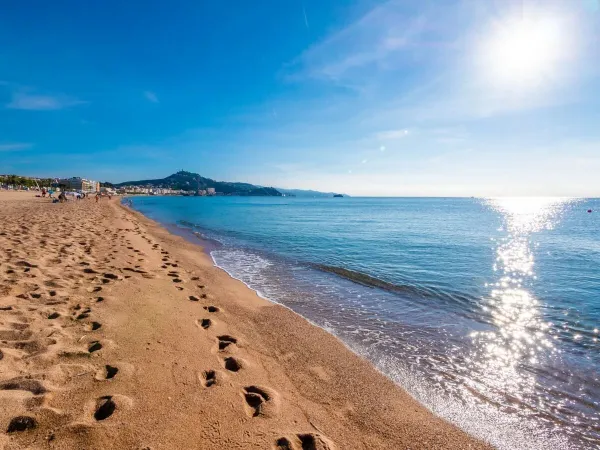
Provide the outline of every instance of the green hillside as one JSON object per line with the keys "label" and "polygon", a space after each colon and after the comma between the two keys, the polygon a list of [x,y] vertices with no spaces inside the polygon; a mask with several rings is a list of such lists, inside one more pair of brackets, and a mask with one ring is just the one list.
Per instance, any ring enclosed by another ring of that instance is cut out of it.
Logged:
{"label": "green hillside", "polygon": [[122,182],[124,183],[114,184],[115,187],[128,186],[139,186],[157,188],[167,188],[179,190],[193,191],[200,189],[214,188],[219,193],[227,195],[270,196],[279,196],[283,195],[276,189],[271,187],[261,187],[246,183],[228,182],[222,182],[203,177],[198,174],[185,171],[180,171],[162,179],[156,179]]}

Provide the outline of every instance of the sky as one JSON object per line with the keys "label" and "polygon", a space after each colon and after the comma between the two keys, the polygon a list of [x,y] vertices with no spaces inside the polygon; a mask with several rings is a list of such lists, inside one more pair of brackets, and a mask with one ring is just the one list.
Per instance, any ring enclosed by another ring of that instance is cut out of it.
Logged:
{"label": "sky", "polygon": [[267,0],[219,2],[187,0],[128,2],[108,0],[102,2],[5,0],[0,17],[0,173],[50,177],[77,176],[112,182],[163,177],[182,169],[220,180],[248,182],[268,186],[341,192],[358,196],[458,196],[545,195],[600,197],[600,0]]}

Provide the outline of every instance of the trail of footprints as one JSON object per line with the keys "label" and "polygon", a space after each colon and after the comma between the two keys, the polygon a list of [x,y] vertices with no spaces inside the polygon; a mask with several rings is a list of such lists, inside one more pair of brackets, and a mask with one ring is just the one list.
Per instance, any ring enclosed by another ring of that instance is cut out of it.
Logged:
{"label": "trail of footprints", "polygon": [[[241,396],[244,402],[245,413],[250,417],[255,418],[259,417],[268,418],[277,415],[281,401],[277,392],[267,387],[251,385],[241,388]],[[298,450],[302,449],[317,450],[332,450],[336,447],[328,438],[316,433],[306,433],[288,437],[278,438],[274,444],[275,449],[288,450]],[[217,353],[228,353],[222,357],[222,365],[227,371],[235,373],[245,368],[242,360],[230,354],[237,350],[238,339],[230,335],[216,335]],[[202,384],[206,389],[218,385],[218,370],[211,369],[202,372],[200,378]],[[196,320],[198,326],[206,330],[211,328],[213,321],[209,317]],[[208,313],[212,314],[220,312],[219,307],[208,305],[202,308]]]}
{"label": "trail of footprints", "polygon": [[[22,404],[26,414],[13,417],[4,431],[8,433],[22,433],[39,427],[37,412],[44,404],[44,396],[56,389],[43,370],[47,364],[43,358],[45,354],[55,354],[57,358],[55,364],[59,370],[68,372],[83,369],[82,373],[74,373],[71,378],[96,372],[96,379],[113,381],[119,374],[118,365],[106,364],[98,371],[86,359],[104,349],[103,339],[94,339],[92,334],[102,328],[102,323],[92,319],[94,305],[101,305],[106,300],[104,296],[89,297],[93,294],[108,292],[111,284],[131,277],[117,275],[129,269],[114,266],[119,247],[128,244],[122,233],[104,229],[100,226],[90,226],[90,215],[93,223],[101,224],[103,211],[93,206],[84,210],[78,203],[69,204],[45,212],[41,220],[27,204],[16,203],[0,210],[1,225],[0,236],[0,364],[9,358],[14,366],[12,372],[29,373],[26,377],[16,377],[0,380],[0,391],[29,392],[35,399]],[[98,422],[111,416],[117,407],[112,395],[98,398],[92,415]],[[103,233],[110,242],[109,252],[103,254]],[[134,255],[144,256],[143,252],[132,248]],[[138,267],[135,272],[143,275],[147,273]],[[69,237],[72,243],[64,243]],[[35,215],[36,220],[28,220]],[[70,226],[57,226],[66,223]]]}
{"label": "trail of footprints", "polygon": [[[0,298],[13,294],[20,301],[13,305],[0,305],[0,347],[18,352],[24,361],[30,361],[47,352],[59,341],[74,339],[67,330],[79,322],[83,331],[93,334],[102,328],[102,323],[92,319],[94,307],[102,305],[106,298],[103,293],[111,283],[125,281],[134,276],[153,278],[155,274],[143,267],[146,254],[135,247],[124,233],[131,232],[138,235],[151,246],[152,251],[160,252],[161,267],[179,292],[190,282],[200,282],[199,276],[191,276],[188,281],[180,274],[178,260],[172,261],[169,253],[145,235],[139,224],[124,215],[120,217],[132,224],[134,228],[123,228],[116,231],[97,229],[95,233],[99,240],[90,237],[90,230],[78,225],[77,218],[90,215],[90,210],[79,210],[71,204],[69,209],[55,209],[55,214],[49,214],[48,222],[30,226],[26,222],[27,213],[20,215],[10,211],[4,217],[0,212],[0,219],[5,225],[0,232],[0,266],[1,274]],[[280,401],[279,394],[268,387],[251,385],[239,387],[243,409],[250,418],[267,418],[278,414]],[[223,369],[232,374],[244,369],[246,362],[237,356],[239,341],[236,337],[224,334],[216,336],[216,352]],[[309,433],[276,439],[274,449],[334,449],[333,445],[326,437]],[[42,398],[49,390],[44,381],[33,378],[13,378],[0,381],[0,390],[27,391]],[[101,352],[104,347],[102,339],[90,338],[82,349],[80,344],[61,351],[59,361],[61,365],[68,366],[74,360]],[[105,395],[95,400],[92,414],[94,421],[101,422],[111,417],[120,407],[114,395]],[[11,420],[6,431],[10,433],[20,433],[36,428],[38,424],[35,417],[20,415]],[[211,304],[201,306],[206,316],[195,321],[198,327],[209,332],[214,323],[212,316],[219,315],[220,308]],[[68,232],[78,244],[61,244],[61,237],[67,238],[67,230],[51,234],[42,230],[53,229],[50,225],[66,221],[75,224]],[[219,385],[219,370],[209,369],[199,374],[201,384],[208,389]],[[117,365],[105,364],[96,370],[96,379],[113,380],[120,374]],[[197,283],[187,298],[194,303],[209,299],[204,285]],[[21,312],[23,308],[40,310],[40,318],[31,324]],[[127,251],[125,257],[131,265],[119,268],[114,265],[119,251],[118,247]],[[103,232],[112,243],[112,251],[103,254],[100,244]],[[92,209],[100,223],[102,211],[97,207]],[[0,348],[0,363],[6,353]],[[45,321],[51,325],[39,326]],[[31,325],[39,331],[30,331]],[[85,294],[68,294],[81,291]]]}
{"label": "trail of footprints", "polygon": [[[269,418],[278,414],[280,407],[280,396],[276,391],[267,387],[251,385],[240,388],[240,395],[243,400],[243,408],[247,416],[254,418]],[[274,444],[274,448],[284,450],[334,450],[335,446],[328,438],[316,433],[305,433],[287,437],[278,438]],[[224,334],[216,336],[216,350],[222,366],[228,372],[234,374],[244,369],[245,361],[234,355],[238,348],[238,339],[233,336]],[[152,249],[160,251],[162,258],[162,269],[166,270],[167,274],[175,284],[186,283],[179,271],[172,269],[178,267],[178,261],[172,262],[168,251],[161,250],[159,244],[153,244]],[[206,316],[195,321],[196,326],[204,330],[209,331],[213,325],[214,321],[211,317],[221,312],[220,308],[214,305],[203,305]],[[215,369],[209,369],[199,373],[199,379],[203,387],[208,389],[219,385],[219,371]],[[196,288],[201,292],[188,295],[189,301],[198,302],[209,299],[207,293],[203,292],[207,286],[197,283]],[[200,281],[198,276],[193,276],[188,279],[192,282]],[[184,290],[182,286],[175,286],[179,290]]]}

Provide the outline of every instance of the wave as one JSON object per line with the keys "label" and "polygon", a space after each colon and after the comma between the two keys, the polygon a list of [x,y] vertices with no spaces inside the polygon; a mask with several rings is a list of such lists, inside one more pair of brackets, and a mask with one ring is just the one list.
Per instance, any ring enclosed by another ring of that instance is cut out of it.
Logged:
{"label": "wave", "polygon": [[178,220],[177,223],[178,224],[182,225],[189,228],[195,228],[196,226],[197,225],[193,223],[185,220]]}
{"label": "wave", "polygon": [[459,303],[473,307],[479,303],[479,299],[470,295],[462,293],[443,291],[436,288],[402,284],[397,284],[386,281],[361,272],[341,267],[315,263],[310,263],[309,266],[324,272],[331,273],[360,285],[372,288],[376,288],[398,294],[405,294],[422,298],[432,298],[450,303]]}
{"label": "wave", "polygon": [[314,263],[313,262],[310,266],[325,272],[332,273],[361,285],[369,287],[379,288],[387,291],[401,293],[416,293],[416,288],[408,285],[399,285],[387,282],[364,273],[340,267]]}

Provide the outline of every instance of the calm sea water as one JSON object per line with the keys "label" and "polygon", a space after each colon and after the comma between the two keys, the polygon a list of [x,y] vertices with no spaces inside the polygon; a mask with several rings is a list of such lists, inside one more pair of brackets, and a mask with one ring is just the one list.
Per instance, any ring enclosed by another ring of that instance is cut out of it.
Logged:
{"label": "calm sea water", "polygon": [[[285,305],[339,337],[349,347],[366,358],[433,411],[500,448],[599,448],[600,440],[600,199],[518,198],[490,199],[405,198],[401,199],[351,198],[333,199],[214,197],[133,197],[133,207],[159,222],[187,227],[221,243],[211,253],[215,263],[269,299]],[[353,272],[338,272],[339,267]]]}

